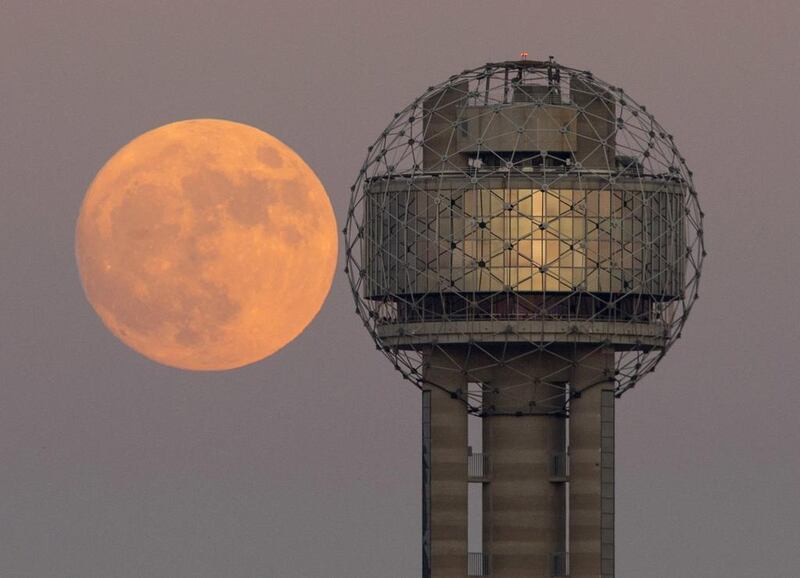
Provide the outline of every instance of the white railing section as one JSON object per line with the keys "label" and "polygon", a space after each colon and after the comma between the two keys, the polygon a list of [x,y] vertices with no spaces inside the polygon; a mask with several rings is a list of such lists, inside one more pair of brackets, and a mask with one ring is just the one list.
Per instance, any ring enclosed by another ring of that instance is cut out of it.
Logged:
{"label": "white railing section", "polygon": [[468,479],[471,481],[488,481],[489,471],[489,467],[488,454],[480,453],[472,453],[468,455]]}
{"label": "white railing section", "polygon": [[489,558],[489,554],[469,552],[468,555],[468,576],[490,576]]}

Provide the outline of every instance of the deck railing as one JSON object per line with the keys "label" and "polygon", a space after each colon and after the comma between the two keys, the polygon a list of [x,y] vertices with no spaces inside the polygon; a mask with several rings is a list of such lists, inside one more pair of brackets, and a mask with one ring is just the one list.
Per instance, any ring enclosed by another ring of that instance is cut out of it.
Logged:
{"label": "deck railing", "polygon": [[468,455],[468,479],[471,481],[483,481],[488,479],[489,473],[489,469],[488,454],[480,453],[473,453]]}
{"label": "deck railing", "polygon": [[490,576],[489,559],[488,554],[470,552],[468,555],[468,576]]}

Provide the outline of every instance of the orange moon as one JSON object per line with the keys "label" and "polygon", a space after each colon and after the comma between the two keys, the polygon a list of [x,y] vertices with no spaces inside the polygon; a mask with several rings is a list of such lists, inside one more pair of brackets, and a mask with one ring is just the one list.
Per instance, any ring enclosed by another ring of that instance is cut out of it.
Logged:
{"label": "orange moon", "polygon": [[201,119],[170,123],[141,135],[113,155],[98,173],[85,195],[76,226],[76,259],[86,297],[109,330],[132,349],[159,363],[188,370],[225,370],[247,365],[269,356],[297,337],[318,313],[330,289],[337,259],[337,226],[328,195],[312,170],[292,149],[271,135],[246,125],[223,120]]}

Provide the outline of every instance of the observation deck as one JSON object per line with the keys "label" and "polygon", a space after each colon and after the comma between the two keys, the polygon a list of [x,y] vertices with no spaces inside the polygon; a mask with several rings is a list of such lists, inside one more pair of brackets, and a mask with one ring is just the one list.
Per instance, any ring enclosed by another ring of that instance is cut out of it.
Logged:
{"label": "observation deck", "polygon": [[[673,312],[672,302],[683,297],[685,269],[684,197],[687,183],[676,170],[653,171],[644,164],[649,152],[637,155],[617,141],[617,127],[623,122],[617,111],[616,96],[587,77],[572,74],[567,82],[547,63],[510,63],[501,93],[487,75],[485,84],[457,81],[422,101],[421,135],[414,134],[415,115],[409,116],[410,128],[387,140],[380,154],[382,170],[363,178],[363,297],[372,301],[376,335],[386,347],[413,348],[432,343],[498,342],[609,343],[617,348],[649,350],[667,345]],[[420,148],[410,168],[391,152],[408,135],[408,145]],[[541,83],[507,78],[516,68],[543,70]]]}

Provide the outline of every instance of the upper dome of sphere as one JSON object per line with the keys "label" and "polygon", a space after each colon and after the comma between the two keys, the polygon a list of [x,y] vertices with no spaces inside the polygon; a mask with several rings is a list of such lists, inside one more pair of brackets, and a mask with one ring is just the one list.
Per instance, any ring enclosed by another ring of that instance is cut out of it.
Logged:
{"label": "upper dome of sphere", "polygon": [[[696,297],[703,257],[702,217],[691,175],[671,136],[648,111],[620,89],[582,71],[562,66],[552,60],[492,63],[460,73],[427,90],[395,116],[371,147],[353,187],[345,235],[348,274],[360,316],[378,345],[405,377],[423,386],[423,353],[455,347],[470,348],[486,364],[504,365],[512,358],[544,352],[567,359],[590,358],[589,352],[601,349],[614,354],[616,391],[619,395],[650,371],[677,338]],[[480,381],[476,367],[464,363],[459,369],[473,381]],[[552,377],[554,396],[566,386]]]}

